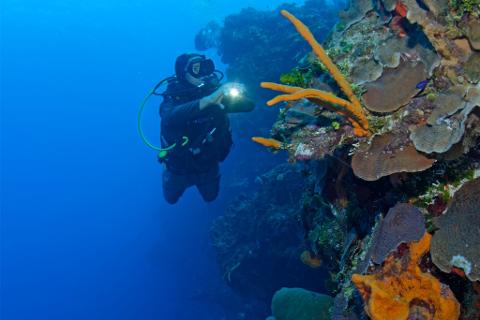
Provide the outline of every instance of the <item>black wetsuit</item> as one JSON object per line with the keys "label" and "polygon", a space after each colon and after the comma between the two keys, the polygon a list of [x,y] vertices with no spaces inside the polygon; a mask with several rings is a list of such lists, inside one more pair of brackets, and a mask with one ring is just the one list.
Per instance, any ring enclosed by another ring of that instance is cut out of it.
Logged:
{"label": "black wetsuit", "polygon": [[[203,110],[199,110],[199,100],[215,91],[217,86],[198,88],[186,82],[175,81],[170,83],[164,95],[164,99],[160,107],[161,123],[161,133],[162,147],[165,148],[176,143],[176,147],[169,151],[164,161],[166,168],[163,173],[163,191],[166,201],[172,204],[177,202],[187,188],[191,186],[196,186],[205,201],[212,201],[218,196],[220,179],[219,168],[219,163],[226,159],[232,145],[232,139],[229,120],[226,112],[218,106],[209,106]],[[182,147],[183,137],[188,137],[188,143]]]}

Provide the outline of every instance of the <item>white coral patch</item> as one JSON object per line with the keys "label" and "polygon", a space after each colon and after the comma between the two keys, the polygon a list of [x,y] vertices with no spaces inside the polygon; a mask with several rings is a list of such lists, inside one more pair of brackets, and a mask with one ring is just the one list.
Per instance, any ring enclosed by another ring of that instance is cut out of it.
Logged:
{"label": "white coral patch", "polygon": [[454,255],[450,261],[450,264],[455,267],[463,269],[463,270],[467,276],[468,275],[471,273],[472,269],[472,264],[463,256],[459,255]]}
{"label": "white coral patch", "polygon": [[314,152],[311,148],[306,145],[302,143],[299,143],[297,147],[295,152],[295,156],[306,157],[306,158],[311,157],[314,153]]}

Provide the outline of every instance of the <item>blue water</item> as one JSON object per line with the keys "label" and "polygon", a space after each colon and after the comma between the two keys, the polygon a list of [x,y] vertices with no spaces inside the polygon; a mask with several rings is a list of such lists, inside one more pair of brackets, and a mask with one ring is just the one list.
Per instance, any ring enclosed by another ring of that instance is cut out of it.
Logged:
{"label": "blue water", "polygon": [[[141,144],[136,131],[136,112],[143,95],[161,78],[172,73],[175,56],[193,50],[193,38],[196,32],[213,18],[219,19],[248,5],[263,9],[274,7],[282,1],[160,0],[126,1],[86,0],[26,1],[3,0],[1,22],[1,171],[1,320],[35,319],[222,319],[225,311],[217,304],[194,299],[201,292],[214,296],[226,290],[216,269],[214,255],[208,244],[208,228],[212,219],[222,213],[222,196],[216,204],[205,205],[194,191],[188,191],[177,206],[166,205],[161,194],[161,168],[155,160],[155,155]],[[146,112],[144,124],[147,134],[155,141],[158,136],[158,113],[155,105]],[[224,170],[230,170],[233,159],[229,159]],[[237,141],[239,150],[245,142]]]}

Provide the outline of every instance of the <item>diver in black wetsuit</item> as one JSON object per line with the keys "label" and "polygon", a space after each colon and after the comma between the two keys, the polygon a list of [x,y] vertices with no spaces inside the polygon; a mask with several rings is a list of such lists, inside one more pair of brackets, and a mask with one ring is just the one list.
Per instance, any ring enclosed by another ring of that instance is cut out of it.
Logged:
{"label": "diver in black wetsuit", "polygon": [[[160,107],[161,123],[161,138],[162,148],[169,150],[167,155],[159,160],[165,164],[165,169],[163,173],[163,191],[166,201],[171,204],[176,203],[188,187],[196,186],[204,200],[208,202],[215,200],[218,194],[220,180],[219,163],[225,160],[230,151],[232,144],[232,138],[228,116],[228,112],[247,112],[252,110],[254,106],[252,101],[245,97],[238,96],[239,90],[232,84],[220,85],[221,77],[215,69],[213,61],[200,54],[183,54],[178,57],[175,64],[175,77],[170,81],[166,90],[162,95],[164,99]],[[176,146],[170,149],[172,145]]]}

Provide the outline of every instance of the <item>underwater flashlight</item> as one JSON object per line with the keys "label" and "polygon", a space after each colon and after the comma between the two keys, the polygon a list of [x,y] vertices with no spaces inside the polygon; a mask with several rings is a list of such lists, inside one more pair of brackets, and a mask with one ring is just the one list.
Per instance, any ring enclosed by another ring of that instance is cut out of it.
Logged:
{"label": "underwater flashlight", "polygon": [[242,84],[238,83],[234,83],[227,85],[227,87],[225,89],[225,95],[226,95],[232,98],[236,98],[240,97],[243,93],[244,91],[244,87]]}
{"label": "underwater flashlight", "polygon": [[240,94],[240,90],[237,88],[234,87],[229,90],[229,95],[232,97],[238,97]]}

